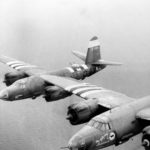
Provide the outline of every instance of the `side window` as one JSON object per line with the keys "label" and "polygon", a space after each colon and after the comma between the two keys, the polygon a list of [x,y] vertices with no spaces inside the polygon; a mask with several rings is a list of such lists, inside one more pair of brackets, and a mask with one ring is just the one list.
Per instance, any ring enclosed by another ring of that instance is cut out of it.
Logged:
{"label": "side window", "polygon": [[106,130],[105,125],[107,124],[102,124],[101,130],[104,131]]}
{"label": "side window", "polygon": [[95,122],[93,126],[96,128],[98,128],[99,124],[99,122]]}
{"label": "side window", "polygon": [[102,124],[100,122],[99,125],[97,129],[101,130],[101,128]]}
{"label": "side window", "polygon": [[89,126],[93,126],[94,125],[94,121],[92,119],[88,124]]}
{"label": "side window", "polygon": [[108,124],[106,124],[106,130],[110,130],[110,128]]}
{"label": "side window", "polygon": [[102,131],[105,131],[110,130],[109,124],[108,123],[104,123],[101,128]]}
{"label": "side window", "polygon": [[21,87],[23,89],[25,89],[26,85],[25,87],[25,84],[22,84]]}

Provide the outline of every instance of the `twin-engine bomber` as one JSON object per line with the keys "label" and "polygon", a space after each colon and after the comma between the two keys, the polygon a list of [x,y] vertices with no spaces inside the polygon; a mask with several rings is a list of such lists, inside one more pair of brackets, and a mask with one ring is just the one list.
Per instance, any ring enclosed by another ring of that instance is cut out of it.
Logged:
{"label": "twin-engine bomber", "polygon": [[21,61],[5,56],[0,56],[0,62],[1,62],[16,70],[15,72],[10,72],[5,74],[4,81],[4,83],[9,87],[7,87],[1,91],[0,92],[0,99],[8,101],[20,100],[28,98],[30,98],[34,99],[39,96],[43,95],[43,99],[44,97],[47,102],[58,100],[66,97],[71,95],[72,94],[66,91],[62,88],[44,80],[39,76],[44,75],[52,75],[64,77],[68,77],[73,78],[78,80],[82,80],[85,78],[90,76],[103,69],[108,65],[120,65],[120,63],[111,62],[109,61],[105,61],[101,59],[100,50],[100,44],[97,37],[95,35],[90,41],[86,55],[79,52],[73,51],[74,54],[85,62],[85,64],[73,64],[69,67],[56,71],[50,72],[43,69],[34,65],[31,65]]}
{"label": "twin-engine bomber", "polygon": [[85,126],[78,131],[69,141],[67,146],[61,148],[67,148],[71,150],[98,150],[113,145],[117,146],[127,141],[134,136],[141,134],[141,144],[146,150],[150,150],[150,96],[145,97],[138,99],[131,98],[123,94],[110,90],[91,84],[78,82],[72,79],[61,77],[42,75],[41,78],[48,82],[48,81],[62,88],[68,92],[76,95],[84,99],[85,101],[76,104],[72,104],[68,109],[68,118],[72,124],[79,124],[83,123],[88,122]]}
{"label": "twin-engine bomber", "polygon": [[67,148],[71,150],[96,150],[104,148],[113,145],[117,146],[127,141],[132,137],[142,133],[141,142],[141,146],[144,146],[145,149],[150,149],[150,96],[145,97],[137,100],[129,97],[123,94],[94,85],[87,83],[77,82],[77,80],[81,80],[103,69],[108,65],[121,65],[118,63],[101,60],[100,49],[100,45],[97,37],[93,37],[90,41],[88,48],[87,55],[85,55],[79,52],[74,52],[74,54],[85,62],[85,64],[74,64],[70,67],[67,67],[64,69],[52,72],[50,72],[36,66],[4,56],[0,56],[0,61],[12,68],[16,69],[16,72],[6,73],[4,78],[4,82],[8,87],[4,88],[0,93],[0,98],[3,100],[10,101],[19,100],[27,98],[36,98],[42,94],[46,101],[52,101],[61,99],[74,94],[86,100],[79,103],[75,103],[69,106],[68,109],[67,118],[72,125],[87,123],[83,128],[79,131],[69,140]]}

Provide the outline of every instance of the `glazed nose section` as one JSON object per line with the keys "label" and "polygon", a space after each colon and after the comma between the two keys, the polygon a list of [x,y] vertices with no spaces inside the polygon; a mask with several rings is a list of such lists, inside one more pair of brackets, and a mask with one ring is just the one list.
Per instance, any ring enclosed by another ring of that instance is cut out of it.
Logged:
{"label": "glazed nose section", "polygon": [[85,140],[79,136],[78,135],[74,135],[76,136],[73,136],[70,140],[68,144],[69,149],[72,150],[84,150],[85,146]]}
{"label": "glazed nose section", "polygon": [[97,134],[97,130],[89,126],[85,126],[75,134],[70,140],[68,144],[69,149],[72,150],[87,150],[91,149],[94,139],[95,135]]}
{"label": "glazed nose section", "polygon": [[80,143],[79,143],[81,139],[79,136],[73,136],[69,141],[68,146],[70,150],[78,150],[79,146],[80,148]]}
{"label": "glazed nose section", "polygon": [[0,91],[0,99],[4,100],[8,100],[9,96],[7,89],[3,89],[5,90]]}
{"label": "glazed nose section", "polygon": [[76,135],[74,136],[70,139],[70,140],[68,144],[69,149],[72,150],[85,150],[88,146],[89,148],[90,142],[87,138],[86,140],[86,137],[83,137]]}

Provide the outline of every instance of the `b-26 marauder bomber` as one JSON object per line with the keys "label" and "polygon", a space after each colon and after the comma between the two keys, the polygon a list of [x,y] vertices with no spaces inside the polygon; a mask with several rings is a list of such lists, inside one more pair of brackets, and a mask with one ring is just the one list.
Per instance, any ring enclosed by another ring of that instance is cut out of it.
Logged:
{"label": "b-26 marauder bomber", "polygon": [[0,56],[0,62],[1,62],[16,70],[17,71],[6,73],[4,78],[4,82],[8,87],[4,88],[0,93],[0,99],[2,99],[8,101],[20,100],[23,99],[30,98],[34,99],[39,96],[43,95],[43,96],[47,102],[61,99],[71,95],[72,94],[59,87],[49,82],[47,82],[40,77],[40,75],[45,75],[43,74],[52,75],[66,77],[68,77],[80,80],[90,76],[103,69],[108,65],[120,65],[120,63],[115,62],[105,61],[101,59],[100,50],[100,44],[97,37],[95,35],[90,41],[88,46],[87,55],[75,51],[74,54],[85,62],[85,64],[72,64],[71,67],[67,67],[63,69],[56,71],[51,72],[43,69],[34,65],[31,65],[21,61],[5,56]]}
{"label": "b-26 marauder bomber", "polygon": [[131,98],[123,94],[113,91],[94,85],[87,83],[82,83],[72,79],[68,78],[45,75],[40,76],[46,81],[54,84],[62,88],[68,92],[76,95],[86,100],[79,103],[73,104],[69,107],[68,118],[72,124],[79,124],[89,122],[82,128],[70,139],[67,147],[61,147],[63,148],[67,148],[71,150],[98,150],[110,146],[115,145],[117,146],[127,141],[134,136],[141,134],[141,147],[143,147],[147,150],[150,150],[150,96],[145,97],[138,99]]}

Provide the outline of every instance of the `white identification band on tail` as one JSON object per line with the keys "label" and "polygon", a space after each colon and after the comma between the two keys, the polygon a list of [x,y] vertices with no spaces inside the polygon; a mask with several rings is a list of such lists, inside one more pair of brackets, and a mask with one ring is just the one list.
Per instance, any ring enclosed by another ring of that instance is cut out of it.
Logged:
{"label": "white identification band on tail", "polygon": [[99,40],[93,40],[95,41],[90,41],[88,47],[88,48],[97,47],[95,46],[100,46],[100,44]]}

